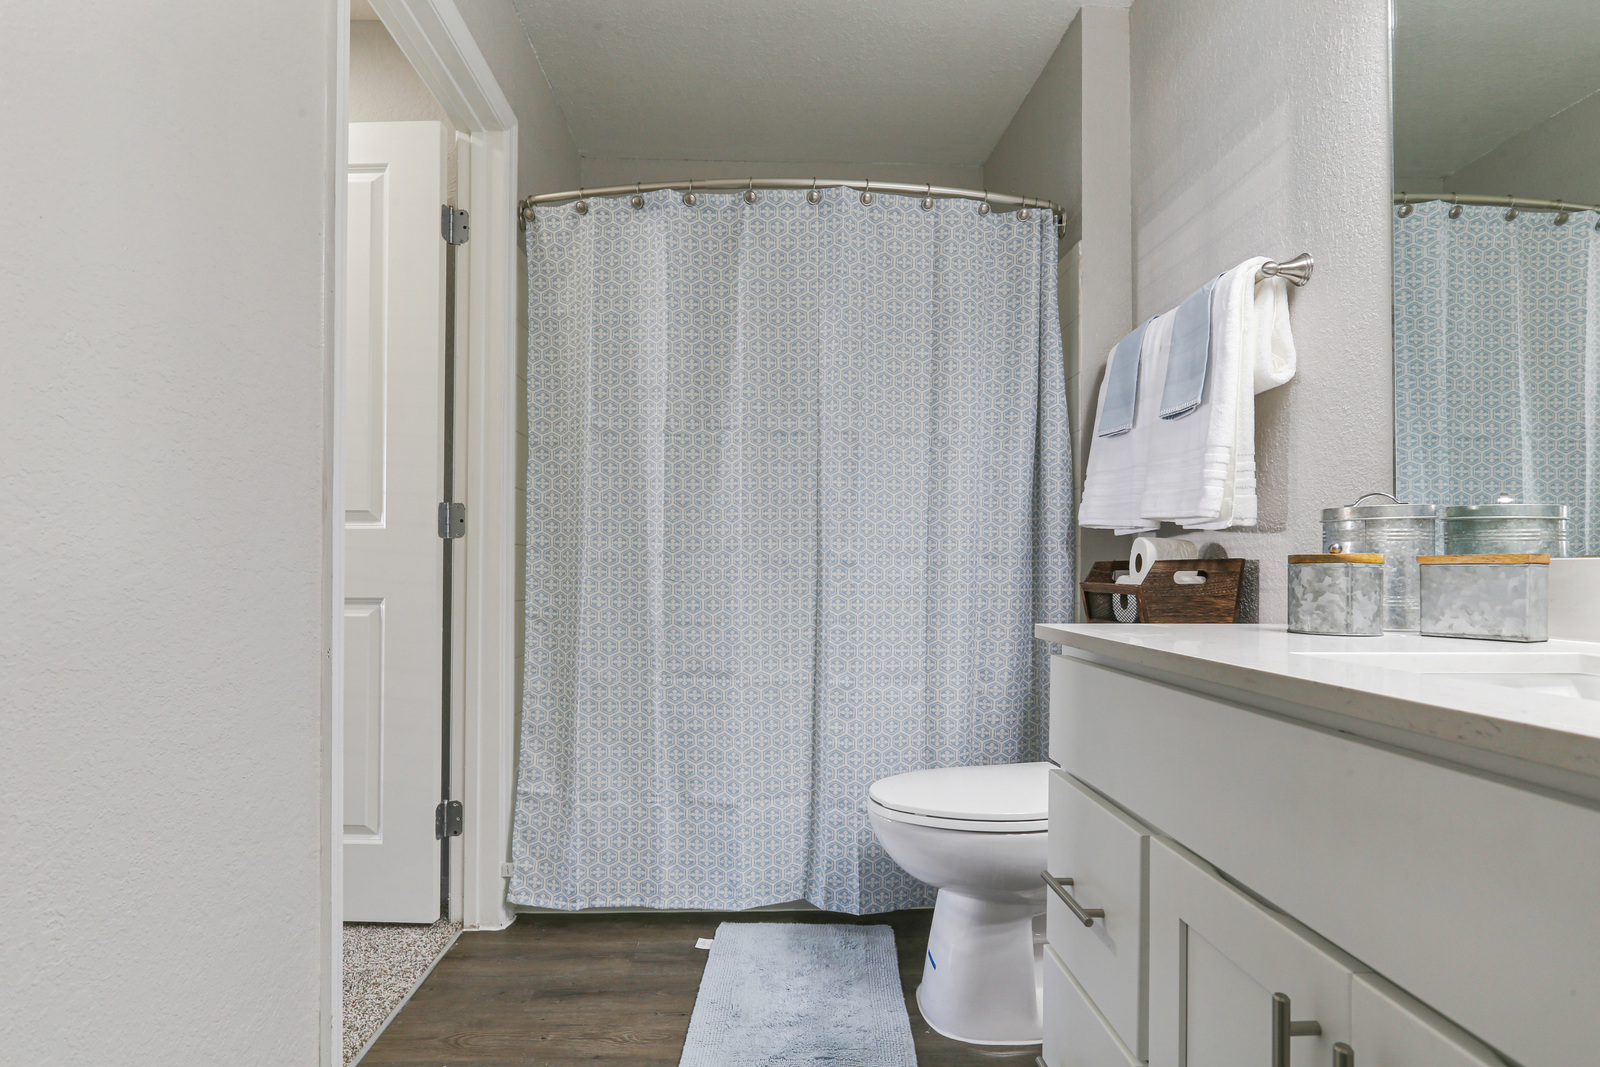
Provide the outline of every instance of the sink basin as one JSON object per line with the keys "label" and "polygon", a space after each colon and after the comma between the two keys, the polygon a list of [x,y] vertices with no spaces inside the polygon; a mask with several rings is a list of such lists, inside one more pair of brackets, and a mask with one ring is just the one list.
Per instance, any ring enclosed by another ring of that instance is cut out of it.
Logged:
{"label": "sink basin", "polygon": [[1298,653],[1317,660],[1383,668],[1545,694],[1600,701],[1600,655],[1573,653],[1544,653],[1485,649],[1468,653]]}

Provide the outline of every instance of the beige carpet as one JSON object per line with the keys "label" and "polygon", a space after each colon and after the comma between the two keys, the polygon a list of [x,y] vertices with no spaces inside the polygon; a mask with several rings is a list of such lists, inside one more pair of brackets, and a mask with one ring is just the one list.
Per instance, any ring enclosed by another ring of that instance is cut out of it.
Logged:
{"label": "beige carpet", "polygon": [[344,1063],[351,1064],[398,1005],[406,999],[452,942],[462,925],[442,919],[431,925],[346,923],[343,931]]}

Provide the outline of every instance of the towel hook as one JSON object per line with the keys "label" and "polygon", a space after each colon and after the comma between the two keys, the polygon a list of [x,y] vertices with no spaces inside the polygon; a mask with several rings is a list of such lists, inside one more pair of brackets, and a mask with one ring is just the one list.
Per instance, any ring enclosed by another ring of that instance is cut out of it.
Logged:
{"label": "towel hook", "polygon": [[1315,264],[1311,253],[1302,253],[1292,259],[1281,263],[1269,261],[1261,265],[1256,275],[1257,281],[1272,277],[1281,277],[1297,287],[1305,286],[1311,278]]}

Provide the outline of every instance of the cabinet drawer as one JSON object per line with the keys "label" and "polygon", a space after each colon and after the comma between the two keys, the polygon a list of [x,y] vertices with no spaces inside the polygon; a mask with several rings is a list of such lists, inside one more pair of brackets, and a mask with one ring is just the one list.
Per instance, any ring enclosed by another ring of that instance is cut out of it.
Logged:
{"label": "cabinet drawer", "polygon": [[1353,978],[1351,996],[1351,1041],[1356,1063],[1364,1067],[1505,1067],[1504,1061],[1476,1039],[1379,976],[1360,973]]}
{"label": "cabinet drawer", "polygon": [[1146,1055],[1147,894],[1149,833],[1142,825],[1063,772],[1053,771],[1050,776],[1049,871],[1058,879],[1072,879],[1065,891],[1084,908],[1105,911],[1087,927],[1055,892],[1048,894],[1048,940],[1122,1039],[1142,1060]]}
{"label": "cabinet drawer", "polygon": [[1290,1067],[1321,1067],[1331,1062],[1334,1042],[1350,1042],[1350,981],[1359,964],[1297,923],[1269,910],[1225,881],[1208,865],[1159,837],[1150,843],[1150,1067],[1237,1067],[1241,1064],[1267,1065],[1272,1058],[1275,993],[1288,996],[1292,1021],[1315,1022],[1321,1032],[1291,1038]]}
{"label": "cabinet drawer", "polygon": [[1048,1067],[1142,1067],[1142,1063],[1120,1040],[1079,982],[1052,949],[1047,947],[1045,952],[1043,1002],[1043,1058]]}

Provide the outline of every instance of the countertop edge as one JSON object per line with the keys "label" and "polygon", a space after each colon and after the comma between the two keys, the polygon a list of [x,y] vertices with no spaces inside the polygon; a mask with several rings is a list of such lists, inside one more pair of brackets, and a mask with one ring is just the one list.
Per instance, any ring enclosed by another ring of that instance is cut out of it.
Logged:
{"label": "countertop edge", "polygon": [[1425,703],[1365,689],[1303,678],[1260,667],[1223,660],[1211,660],[1052,624],[1035,624],[1035,638],[1145,668],[1188,677],[1241,692],[1282,701],[1503,756],[1519,759],[1591,778],[1600,778],[1600,741],[1593,737],[1549,726],[1496,717],[1442,705]]}

